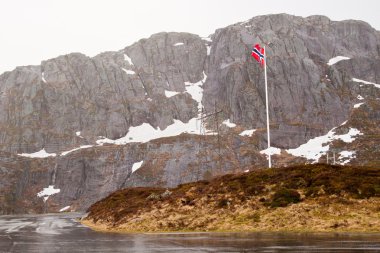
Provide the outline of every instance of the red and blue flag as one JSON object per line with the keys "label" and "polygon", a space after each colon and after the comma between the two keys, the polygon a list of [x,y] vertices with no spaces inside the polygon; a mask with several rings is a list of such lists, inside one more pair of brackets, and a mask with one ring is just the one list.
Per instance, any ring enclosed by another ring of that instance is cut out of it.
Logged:
{"label": "red and blue flag", "polygon": [[258,45],[257,43],[254,47],[253,45],[251,56],[255,58],[262,66],[265,64],[265,49],[260,47],[259,43]]}

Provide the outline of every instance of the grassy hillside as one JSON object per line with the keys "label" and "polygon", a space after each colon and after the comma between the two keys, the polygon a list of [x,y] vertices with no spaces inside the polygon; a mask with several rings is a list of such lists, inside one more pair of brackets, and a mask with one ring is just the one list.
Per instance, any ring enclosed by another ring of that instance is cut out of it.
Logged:
{"label": "grassy hillside", "polygon": [[132,232],[151,231],[155,232],[164,231],[305,231],[380,231],[380,168],[339,166],[316,164],[271,169],[257,170],[242,174],[235,174],[227,175],[208,181],[203,181],[181,185],[173,189],[153,188],[131,188],[120,190],[89,207],[89,214],[83,223],[100,230]]}

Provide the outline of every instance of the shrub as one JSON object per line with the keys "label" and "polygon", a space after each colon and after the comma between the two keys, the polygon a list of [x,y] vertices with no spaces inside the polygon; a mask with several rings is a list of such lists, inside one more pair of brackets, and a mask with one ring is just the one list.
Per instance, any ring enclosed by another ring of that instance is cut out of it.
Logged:
{"label": "shrub", "polygon": [[301,198],[299,193],[295,190],[285,188],[281,188],[277,190],[273,196],[271,201],[270,206],[274,208],[277,207],[285,207],[289,205],[291,203],[297,203],[301,201]]}
{"label": "shrub", "polygon": [[230,204],[228,200],[226,199],[222,199],[218,201],[217,207],[220,208],[224,208],[228,206]]}
{"label": "shrub", "polygon": [[359,193],[359,198],[368,198],[372,197],[376,195],[376,191],[374,187],[371,185],[364,184],[360,190]]}

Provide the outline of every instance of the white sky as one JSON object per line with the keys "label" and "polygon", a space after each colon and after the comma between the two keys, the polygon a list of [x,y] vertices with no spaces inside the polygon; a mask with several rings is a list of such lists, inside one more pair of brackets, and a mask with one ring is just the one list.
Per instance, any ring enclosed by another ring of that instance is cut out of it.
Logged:
{"label": "white sky", "polygon": [[0,0],[0,74],[21,65],[38,65],[43,60],[73,52],[81,52],[87,55],[92,56],[104,51],[116,51],[152,34],[163,31],[191,32],[205,37],[213,33],[216,29],[260,15],[279,13],[286,13],[301,16],[320,14],[328,16],[333,20],[358,19],[366,21],[380,31],[380,0],[320,0],[316,1],[296,0],[152,0]]}

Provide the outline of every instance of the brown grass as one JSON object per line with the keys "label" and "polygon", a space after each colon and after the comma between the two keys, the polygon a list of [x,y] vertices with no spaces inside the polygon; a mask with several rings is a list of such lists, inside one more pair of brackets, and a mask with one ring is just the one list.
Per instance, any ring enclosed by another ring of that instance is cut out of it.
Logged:
{"label": "brown grass", "polygon": [[[351,231],[373,231],[373,224],[376,219],[380,220],[380,168],[340,166],[317,164],[315,165],[303,165],[283,168],[256,170],[248,173],[227,175],[208,181],[202,181],[184,184],[169,190],[171,194],[163,194],[167,189],[159,188],[129,188],[118,191],[90,207],[87,222],[114,230],[120,230],[132,232],[141,231],[228,231],[245,230],[254,231],[255,229],[276,230],[283,228],[290,230],[311,230],[326,231],[339,229]],[[340,223],[338,213],[347,218]],[[279,222],[284,225],[279,227],[275,225]],[[298,217],[300,222],[296,221],[294,217]],[[282,219],[287,216],[287,220]]]}

